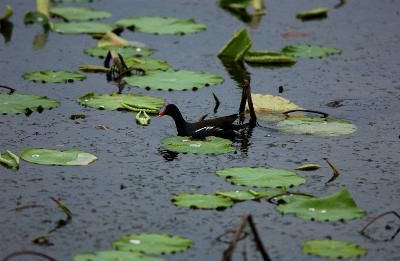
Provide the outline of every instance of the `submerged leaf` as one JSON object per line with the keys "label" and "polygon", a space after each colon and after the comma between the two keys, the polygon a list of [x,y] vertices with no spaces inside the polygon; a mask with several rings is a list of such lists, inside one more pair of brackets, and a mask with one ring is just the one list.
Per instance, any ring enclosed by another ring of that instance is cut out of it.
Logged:
{"label": "submerged leaf", "polygon": [[[323,198],[292,197],[287,204],[281,204],[277,206],[277,210],[281,212],[294,214],[303,219],[309,220],[326,221],[349,220],[362,217],[366,214],[362,209],[358,208],[347,189],[343,189],[336,193],[336,194]],[[282,196],[283,199],[288,196]]]}
{"label": "submerged leaf", "polygon": [[115,29],[115,27],[111,25],[102,23],[88,22],[67,22],[69,23],[61,22],[54,22],[53,25],[53,30],[58,33],[67,34],[104,34]]}
{"label": "submerged leaf", "polygon": [[108,46],[106,47],[88,48],[84,50],[85,54],[103,59],[107,56],[107,54],[110,50],[114,50],[118,53],[124,58],[132,56],[137,57],[147,56],[153,53],[152,52],[152,51],[148,49],[139,47],[131,47],[133,46],[122,47]]}
{"label": "submerged leaf", "polygon": [[148,256],[146,256],[141,253],[134,252],[122,251],[108,250],[110,251],[100,251],[93,254],[91,253],[83,253],[78,255],[74,257],[73,261],[162,261],[165,259],[161,259],[156,257]]}
{"label": "submerged leaf", "polygon": [[318,164],[305,164],[303,165],[302,165],[296,168],[296,170],[309,171],[315,170],[320,168],[321,166]]}
{"label": "submerged leaf", "polygon": [[81,81],[87,78],[86,77],[86,76],[79,73],[67,71],[54,71],[48,70],[50,71],[44,71],[30,72],[23,74],[23,78],[26,80],[31,80],[35,82],[48,83],[71,83],[75,81]]}
{"label": "submerged leaf", "polygon": [[146,233],[140,234],[133,234],[122,237],[116,241],[112,244],[117,250],[139,252],[147,253],[162,254],[182,252],[192,246],[192,240],[187,239],[177,236],[170,236],[166,234]]}
{"label": "submerged leaf", "polygon": [[174,204],[178,206],[194,208],[199,209],[224,209],[232,206],[234,203],[232,200],[224,196],[219,195],[197,194],[193,194],[181,193],[183,194],[176,195],[171,198],[171,200]]}
{"label": "submerged leaf", "polygon": [[346,241],[328,240],[310,240],[302,243],[302,250],[306,253],[311,255],[332,258],[336,258],[340,259],[345,258],[351,258],[364,256],[368,250],[360,246],[351,242]]}
{"label": "submerged leaf", "polygon": [[36,111],[40,112],[44,109],[50,109],[58,107],[60,104],[58,101],[44,97],[31,95],[17,94],[18,93],[8,94],[0,93],[0,114],[6,114],[13,115],[23,113],[30,113]]}
{"label": "submerged leaf", "polygon": [[235,201],[254,200],[256,200],[267,197],[268,198],[279,194],[283,192],[282,191],[278,189],[273,189],[269,190],[262,190],[258,191],[250,190],[246,190],[226,191],[222,191],[216,192],[216,196],[217,195],[223,196]]}
{"label": "submerged leaf", "polygon": [[88,8],[74,7],[71,6],[67,7],[54,7],[50,9],[50,14],[58,16],[70,21],[72,20],[77,21],[82,21],[95,20],[107,18],[111,17],[111,13],[104,11],[99,11],[94,9]]}
{"label": "submerged leaf", "polygon": [[136,31],[155,34],[179,34],[181,35],[189,33],[193,33],[203,31],[208,27],[204,24],[197,23],[192,19],[180,19],[169,17],[145,16],[139,16],[135,17],[132,17],[116,21],[116,24],[123,27],[132,28]]}
{"label": "submerged leaf", "polygon": [[195,140],[188,137],[175,136],[173,137],[168,137],[161,140],[161,142],[165,147],[166,149],[171,151],[183,153],[204,154],[212,154],[216,155],[225,153],[234,152],[235,150],[230,140],[225,139],[213,136],[207,137],[203,140]]}
{"label": "submerged leaf", "polygon": [[19,157],[10,151],[9,150],[5,150],[7,151],[3,153],[0,153],[0,165],[2,165],[6,167],[14,169],[18,169],[20,160]]}
{"label": "submerged leaf", "polygon": [[283,187],[296,186],[304,183],[305,181],[302,177],[298,176],[295,172],[288,170],[283,169],[267,168],[234,167],[236,168],[228,168],[216,171],[216,173],[218,176],[226,178],[227,181],[233,183],[231,184],[239,185],[257,187]]}
{"label": "submerged leaf", "polygon": [[310,10],[301,12],[296,15],[297,18],[302,20],[306,20],[322,18],[327,17],[328,8],[318,8]]}
{"label": "submerged leaf", "polygon": [[51,165],[79,166],[87,165],[91,163],[98,158],[94,155],[84,151],[75,150],[57,151],[59,150],[36,148],[27,148],[22,150],[21,154],[21,158],[29,162],[38,164]]}
{"label": "submerged leaf", "polygon": [[248,63],[258,64],[269,65],[291,65],[296,63],[296,59],[294,56],[288,55],[281,53],[269,51],[247,51],[244,57],[245,61]]}
{"label": "submerged leaf", "polygon": [[212,85],[219,84],[223,82],[223,78],[218,75],[204,72],[188,71],[183,70],[177,71],[171,71],[152,71],[142,76],[137,75],[133,75],[128,77],[123,78],[129,85],[144,88],[152,88],[160,90],[186,90],[191,89],[195,90],[207,86]]}
{"label": "submerged leaf", "polygon": [[233,36],[225,46],[218,52],[217,56],[222,59],[232,60],[237,61],[242,59],[246,53],[251,47],[252,46],[252,42],[250,38],[249,37],[248,32],[246,28],[245,28],[240,31],[235,33],[234,34]]}
{"label": "submerged leaf", "polygon": [[285,54],[290,55],[301,57],[314,58],[320,58],[336,54],[340,54],[342,50],[335,48],[317,45],[290,45],[285,47],[280,51]]}

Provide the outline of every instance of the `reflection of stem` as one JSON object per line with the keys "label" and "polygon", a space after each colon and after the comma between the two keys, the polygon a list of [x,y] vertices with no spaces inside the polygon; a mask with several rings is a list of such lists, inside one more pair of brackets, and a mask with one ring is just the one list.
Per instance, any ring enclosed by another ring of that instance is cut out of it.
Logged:
{"label": "reflection of stem", "polygon": [[33,41],[32,45],[35,50],[41,49],[46,45],[48,38],[48,30],[44,30],[44,32],[36,34],[33,40]]}
{"label": "reflection of stem", "polygon": [[9,90],[9,93],[7,94],[11,94],[15,92],[16,90],[13,88],[7,86],[1,85],[0,84],[0,88],[3,88]]}
{"label": "reflection of stem", "polygon": [[338,8],[339,8],[346,4],[346,0],[340,0],[340,2],[333,7]]}
{"label": "reflection of stem", "polygon": [[3,261],[7,261],[16,256],[25,255],[32,255],[42,257],[48,260],[53,261],[57,261],[56,259],[45,254],[39,252],[27,250],[24,250],[20,251],[14,252],[8,255],[2,259],[0,260]]}
{"label": "reflection of stem", "polygon": [[287,117],[289,117],[289,114],[295,112],[307,112],[314,113],[322,115],[321,119],[322,118],[327,118],[329,115],[326,113],[318,111],[312,110],[297,109],[295,110],[290,110],[282,113]]}
{"label": "reflection of stem", "polygon": [[398,219],[400,219],[400,215],[395,211],[391,211],[378,215],[378,216],[374,218],[365,225],[359,233],[369,239],[379,241],[390,241],[394,239],[400,232],[400,226],[397,230],[392,236],[390,239],[380,240],[375,239],[370,236],[366,233],[367,228],[374,223],[379,219],[387,215],[391,214],[395,215]]}

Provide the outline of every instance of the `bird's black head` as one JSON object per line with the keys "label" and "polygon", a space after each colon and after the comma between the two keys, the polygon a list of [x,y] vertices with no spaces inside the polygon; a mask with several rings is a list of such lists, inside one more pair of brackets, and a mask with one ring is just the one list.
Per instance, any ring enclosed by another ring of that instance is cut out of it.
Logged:
{"label": "bird's black head", "polygon": [[159,116],[162,116],[167,115],[172,116],[180,114],[180,112],[176,105],[172,104],[169,104],[165,105],[161,110],[160,109]]}

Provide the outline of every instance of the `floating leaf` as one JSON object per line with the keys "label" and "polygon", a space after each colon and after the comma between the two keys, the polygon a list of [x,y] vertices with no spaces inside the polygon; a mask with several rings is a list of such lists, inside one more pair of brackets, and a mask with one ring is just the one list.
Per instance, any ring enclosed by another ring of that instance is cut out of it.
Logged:
{"label": "floating leaf", "polygon": [[281,187],[296,186],[304,183],[306,181],[295,173],[295,172],[283,169],[267,168],[234,167],[236,168],[228,168],[216,171],[218,176],[226,178],[227,181],[233,183],[231,184],[239,185],[257,187]]}
{"label": "floating leaf", "polygon": [[235,201],[253,200],[257,200],[263,198],[268,197],[268,198],[278,194],[282,193],[282,191],[277,189],[273,189],[271,190],[262,190],[258,191],[250,190],[244,190],[228,191],[224,191],[216,192],[216,196],[217,195],[223,196]]}
{"label": "floating leaf", "polygon": [[51,165],[77,166],[87,165],[97,159],[97,157],[85,151],[73,150],[60,151],[51,149],[31,148],[25,148],[21,153],[21,158],[29,162],[38,164]]}
{"label": "floating leaf", "polygon": [[310,240],[302,243],[302,250],[306,253],[311,255],[324,257],[341,259],[344,258],[360,257],[365,255],[368,250],[360,246],[351,242],[346,241],[328,240]]}
{"label": "floating leaf", "polygon": [[166,234],[157,234],[144,233],[140,234],[133,234],[122,237],[113,243],[113,245],[117,250],[139,252],[159,254],[173,253],[182,252],[192,246],[192,241],[178,236],[170,236]]}
{"label": "floating leaf", "polygon": [[248,63],[258,64],[269,65],[291,65],[296,63],[296,59],[294,56],[288,55],[282,53],[267,51],[247,51],[244,57],[244,60]]}
{"label": "floating leaf", "polygon": [[189,33],[193,33],[203,31],[208,27],[204,24],[197,23],[192,19],[180,19],[169,17],[145,16],[139,16],[135,17],[131,17],[126,19],[121,19],[115,22],[117,25],[129,28],[132,28],[136,31],[155,34],[179,34],[181,35]]}
{"label": "floating leaf", "polygon": [[310,10],[301,12],[296,15],[297,18],[302,20],[306,20],[322,18],[327,17],[328,8],[318,8]]}
{"label": "floating leaf", "polygon": [[356,131],[358,128],[349,121],[339,119],[329,118],[319,118],[297,117],[293,117],[277,123],[277,129],[280,131],[293,134],[309,134],[319,136],[337,136],[350,134]]}
{"label": "floating leaf", "polygon": [[97,45],[97,47],[109,47],[107,46],[116,47],[125,47],[129,46],[136,47],[144,48],[146,45],[143,43],[135,41],[129,41],[119,36],[111,31],[110,31],[103,35],[103,36],[99,41]]}
{"label": "floating leaf", "polygon": [[111,17],[111,13],[104,11],[99,11],[94,9],[88,8],[74,7],[70,6],[68,7],[54,7],[50,9],[50,13],[57,16],[61,17],[69,21],[73,20],[76,21],[82,21],[95,20],[107,18]]}
{"label": "floating leaf", "polygon": [[93,34],[105,34],[106,32],[114,30],[116,28],[113,26],[108,24],[91,22],[67,22],[69,23],[61,22],[54,22],[53,25],[53,30],[58,33],[67,34],[86,34],[84,33]]}
{"label": "floating leaf", "polygon": [[106,47],[88,48],[83,51],[88,55],[100,58],[100,59],[104,59],[109,51],[110,50],[114,50],[118,53],[123,57],[125,58],[131,56],[139,57],[146,56],[152,54],[152,51],[148,49],[139,47],[119,47],[107,46],[109,47]]}
{"label": "floating leaf", "polygon": [[321,166],[318,164],[305,164],[303,165],[302,165],[296,168],[296,170],[309,171],[315,170],[320,168]]}
{"label": "floating leaf", "polygon": [[148,89],[148,88],[152,88],[160,90],[186,90],[191,89],[196,90],[203,87],[211,85],[219,84],[223,82],[223,78],[221,76],[209,73],[204,72],[186,71],[185,70],[175,71],[169,70],[171,71],[152,71],[142,76],[134,75],[127,77],[122,78],[130,85]]}
{"label": "floating leaf", "polygon": [[40,112],[44,109],[50,109],[55,108],[59,106],[59,102],[55,100],[45,97],[30,95],[18,94],[14,93],[12,94],[8,94],[0,93],[0,114],[6,114],[13,115],[23,113],[30,113],[34,111],[38,111]]}
{"label": "floating leaf", "polygon": [[246,28],[245,28],[240,31],[235,33],[234,34],[233,36],[225,46],[218,52],[217,56],[222,59],[225,59],[237,61],[242,59],[247,51],[251,48],[252,44],[252,42],[250,38],[249,37],[248,32]]}
{"label": "floating leaf", "polygon": [[50,71],[43,71],[31,72],[23,74],[23,78],[26,80],[31,80],[35,82],[50,83],[71,83],[75,81],[80,81],[85,80],[86,76],[79,73],[67,71],[54,71],[48,70]]}
{"label": "floating leaf", "polygon": [[174,204],[178,206],[194,208],[201,209],[224,209],[232,206],[235,203],[227,197],[219,195],[197,194],[192,194],[182,193],[172,197],[171,200]]}
{"label": "floating leaf", "polygon": [[4,22],[8,22],[9,18],[13,15],[13,10],[11,6],[10,5],[6,5],[3,16],[1,17],[0,18],[0,23]]}
{"label": "floating leaf", "polygon": [[167,61],[159,59],[147,58],[147,57],[139,59],[134,57],[126,57],[128,58],[124,59],[125,63],[130,70],[135,70],[152,71],[157,70],[166,71],[172,68],[170,66]]}
{"label": "floating leaf", "polygon": [[183,153],[204,154],[214,154],[216,155],[225,153],[234,152],[235,148],[232,146],[232,142],[229,140],[213,136],[207,137],[203,140],[193,140],[188,137],[175,136],[173,137],[168,137],[161,140],[161,142],[165,147],[166,149],[171,151]]}
{"label": "floating leaf", "polygon": [[[277,206],[277,210],[281,212],[294,214],[299,217],[308,220],[329,221],[346,220],[350,220],[355,218],[359,218],[365,215],[365,212],[356,205],[347,189],[343,189],[338,192],[330,196],[323,198],[292,197],[290,201],[286,204],[281,204]],[[284,200],[285,196],[283,196]]]}
{"label": "floating leaf", "polygon": [[336,48],[328,47],[317,45],[290,45],[285,47],[280,51],[285,54],[290,55],[301,57],[316,58],[320,58],[336,54],[340,54],[341,50]]}
{"label": "floating leaf", "polygon": [[18,169],[19,167],[19,161],[20,163],[19,157],[10,151],[9,150],[5,150],[7,151],[3,153],[0,153],[0,165],[6,166],[6,167],[14,169]]}
{"label": "floating leaf", "polygon": [[93,254],[91,253],[86,253],[80,254],[74,257],[73,261],[162,261],[165,259],[162,259],[150,256],[146,256],[140,253],[135,252],[119,251],[109,250],[111,251],[100,251]]}
{"label": "floating leaf", "polygon": [[164,100],[159,98],[130,93],[128,94],[110,94],[97,95],[94,93],[88,93],[77,100],[79,104],[95,108],[109,110],[123,109],[123,103],[130,105],[130,110],[137,109],[136,111],[145,110],[147,113],[158,114],[159,110],[164,104]]}

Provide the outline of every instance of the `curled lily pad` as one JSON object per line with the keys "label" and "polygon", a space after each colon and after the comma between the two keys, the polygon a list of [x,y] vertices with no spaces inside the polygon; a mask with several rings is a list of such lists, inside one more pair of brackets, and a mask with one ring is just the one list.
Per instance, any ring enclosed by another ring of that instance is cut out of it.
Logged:
{"label": "curled lily pad", "polygon": [[114,30],[116,28],[113,26],[108,24],[91,22],[67,22],[69,23],[61,22],[54,22],[53,25],[53,30],[58,33],[67,34],[105,34],[106,32]]}
{"label": "curled lily pad", "polygon": [[73,261],[162,261],[165,259],[162,259],[150,256],[146,256],[141,253],[134,252],[122,251],[108,250],[110,251],[100,251],[93,254],[91,253],[83,253],[78,255],[74,257]]}
{"label": "curled lily pad", "polygon": [[290,45],[285,47],[280,51],[285,54],[290,55],[301,57],[314,58],[320,58],[341,53],[341,50],[336,48],[317,45],[306,45],[302,44],[304,45]]}
{"label": "curled lily pad", "polygon": [[351,242],[346,241],[330,240],[310,240],[302,243],[302,250],[306,253],[311,255],[324,257],[341,259],[344,258],[351,258],[364,256],[368,250],[360,246]]}
{"label": "curled lily pad", "polygon": [[166,234],[146,233],[140,234],[133,234],[122,237],[113,243],[113,245],[117,250],[139,252],[147,253],[160,254],[173,253],[182,252],[192,246],[192,240],[187,239],[177,236],[171,236]]}
{"label": "curled lily pad", "polygon": [[200,209],[224,209],[232,206],[234,203],[230,198],[223,196],[219,195],[197,194],[193,194],[181,193],[183,194],[176,195],[171,198],[171,200],[175,205],[180,206],[193,208]]}
{"label": "curled lily pad", "polygon": [[137,57],[147,56],[153,53],[152,52],[152,51],[148,49],[140,47],[131,47],[133,46],[122,47],[108,46],[106,47],[88,48],[84,50],[84,53],[91,56],[97,57],[101,59],[104,59],[107,55],[107,54],[110,50],[114,50],[118,53],[124,58],[132,56]]}
{"label": "curled lily pad", "polygon": [[107,46],[116,47],[128,47],[126,46],[138,47],[143,48],[147,46],[143,43],[135,41],[129,41],[116,34],[111,31],[110,31],[106,33],[105,33],[102,38],[98,41],[97,47],[109,47]]}
{"label": "curled lily pad", "polygon": [[292,117],[277,123],[277,129],[280,131],[293,134],[307,134],[319,136],[337,136],[350,134],[356,131],[358,128],[349,121],[339,119],[329,118],[319,118],[297,117]]}
{"label": "curled lily pad", "polygon": [[248,63],[252,64],[273,65],[291,65],[296,63],[296,59],[294,56],[288,55],[282,53],[267,51],[247,51],[244,57],[244,60]]}
{"label": "curled lily pad", "polygon": [[326,8],[318,8],[310,10],[309,10],[298,13],[296,16],[298,19],[305,20],[315,19],[327,17],[328,9]]}
{"label": "curled lily pad", "polygon": [[79,73],[67,71],[54,71],[48,70],[50,71],[44,71],[30,72],[23,74],[23,78],[26,80],[31,80],[35,82],[50,83],[71,83],[75,81],[80,81],[85,80],[86,76]]}
{"label": "curled lily pad", "polygon": [[94,9],[88,8],[74,7],[70,6],[68,7],[53,7],[50,9],[50,13],[57,16],[61,17],[69,21],[82,21],[95,20],[107,18],[111,17],[111,13],[104,11],[99,11]]}
{"label": "curled lily pad", "polygon": [[77,100],[79,104],[95,108],[109,110],[124,109],[123,104],[127,104],[131,108],[128,110],[134,110],[138,111],[142,110],[148,113],[158,114],[159,110],[164,104],[164,100],[156,97],[142,95],[129,93],[129,94],[110,94],[97,95],[94,93],[88,93]]}
{"label": "curled lily pad", "polygon": [[155,34],[179,34],[181,35],[189,33],[193,33],[203,31],[208,27],[204,24],[197,23],[192,19],[180,19],[169,17],[145,16],[139,16],[121,19],[116,22],[117,25],[129,28],[132,28],[136,31]]}
{"label": "curled lily pad", "polygon": [[20,160],[19,157],[10,151],[8,150],[7,149],[4,153],[0,153],[0,165],[6,166],[6,167],[14,169],[18,169]]}
{"label": "curled lily pad", "polygon": [[232,146],[232,142],[229,140],[213,136],[207,137],[203,140],[194,140],[188,137],[173,136],[175,137],[168,137],[161,140],[161,142],[165,147],[166,149],[171,151],[183,153],[204,154],[212,154],[216,155],[225,153],[234,152],[235,148]]}
{"label": "curled lily pad", "polygon": [[148,58],[146,57],[140,59],[133,57],[128,57],[124,60],[127,67],[131,70],[135,70],[152,71],[157,70],[166,71],[172,68],[170,66],[167,61],[159,59]]}
{"label": "curled lily pad", "polygon": [[229,40],[227,44],[218,52],[217,56],[222,59],[232,60],[237,61],[242,59],[246,53],[251,47],[252,46],[252,42],[250,38],[249,37],[248,32],[246,28],[245,28],[240,31],[235,33],[234,33],[233,37]]}
{"label": "curled lily pad", "polygon": [[303,165],[302,165],[296,168],[296,170],[309,171],[315,170],[320,168],[321,166],[318,164],[305,164]]}
{"label": "curled lily pad", "polygon": [[255,187],[281,187],[296,186],[304,183],[305,180],[292,171],[283,169],[267,168],[233,167],[235,168],[229,168],[218,170],[216,174],[221,177],[224,177],[229,182],[236,185],[250,186]]}
{"label": "curled lily pad", "polygon": [[203,87],[211,85],[219,84],[223,82],[223,78],[221,76],[209,73],[204,72],[186,71],[185,70],[175,71],[169,70],[171,71],[152,71],[142,76],[137,75],[133,75],[128,77],[123,78],[129,85],[144,88],[151,88],[161,90],[186,90],[191,89],[196,90]]}
{"label": "curled lily pad", "polygon": [[[308,220],[329,221],[346,220],[350,220],[355,218],[359,218],[365,215],[365,212],[356,205],[347,189],[343,189],[338,192],[330,196],[323,198],[294,197],[293,196],[287,204],[282,204],[278,205],[277,210],[281,212],[294,214],[299,217]],[[289,196],[282,196],[283,199]]]}
{"label": "curled lily pad", "polygon": [[44,97],[31,95],[17,94],[18,93],[8,94],[0,93],[0,114],[6,114],[13,115],[23,113],[30,113],[36,111],[40,112],[44,109],[50,109],[58,107],[60,104],[58,101]]}
{"label": "curled lily pad", "polygon": [[94,155],[84,151],[76,150],[72,150],[60,151],[51,149],[33,148],[27,148],[22,150],[21,154],[21,158],[29,162],[38,164],[51,165],[77,166],[81,166],[90,164],[98,158]]}
{"label": "curled lily pad", "polygon": [[258,191],[250,190],[246,190],[226,191],[222,191],[216,192],[216,196],[217,195],[223,196],[235,201],[253,200],[257,200],[263,198],[268,197],[268,198],[278,194],[282,193],[282,191],[278,189],[272,189],[270,190],[262,190]]}

